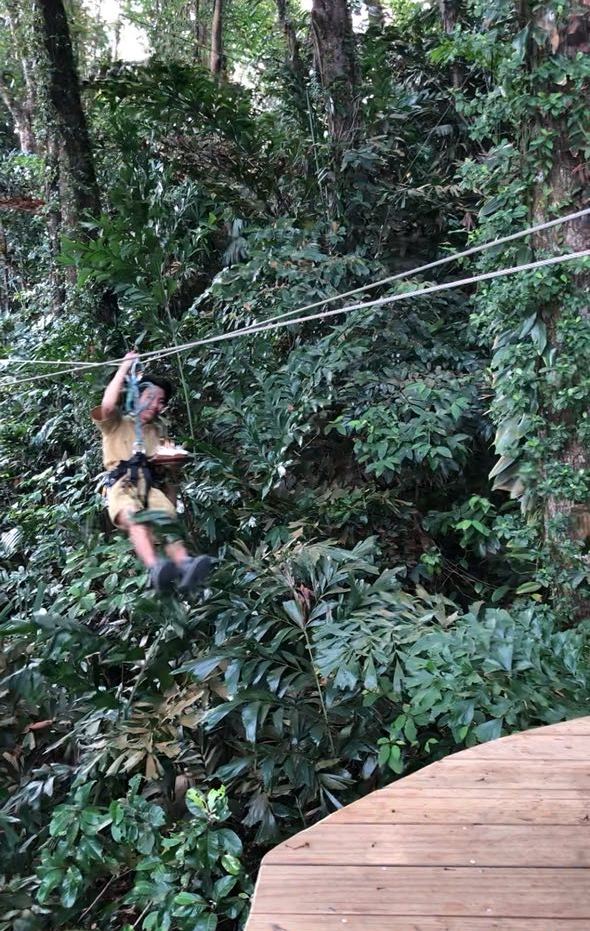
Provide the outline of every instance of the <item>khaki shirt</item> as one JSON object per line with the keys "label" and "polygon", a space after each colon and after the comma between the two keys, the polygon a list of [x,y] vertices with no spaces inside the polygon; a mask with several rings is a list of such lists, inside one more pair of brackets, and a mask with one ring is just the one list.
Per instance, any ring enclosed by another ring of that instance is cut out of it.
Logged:
{"label": "khaki shirt", "polygon": [[[101,405],[91,410],[91,418],[101,432],[102,438],[103,460],[105,468],[110,471],[116,467],[120,462],[131,458],[135,441],[135,430],[134,421],[131,416],[122,414],[119,408],[115,408],[110,417],[103,419]],[[146,455],[148,458],[153,455],[157,446],[161,443],[162,437],[160,426],[154,422],[141,425],[142,429]]]}

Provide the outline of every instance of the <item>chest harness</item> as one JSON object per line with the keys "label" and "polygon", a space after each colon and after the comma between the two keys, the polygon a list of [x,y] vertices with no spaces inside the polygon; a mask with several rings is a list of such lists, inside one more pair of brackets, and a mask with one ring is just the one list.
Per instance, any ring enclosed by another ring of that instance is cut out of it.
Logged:
{"label": "chest harness", "polygon": [[[156,471],[150,463],[146,455],[145,440],[140,415],[149,405],[151,401],[151,390],[155,387],[147,380],[143,380],[139,360],[135,360],[132,365],[127,380],[127,388],[124,403],[124,412],[132,417],[134,422],[135,438],[131,457],[127,460],[121,460],[115,468],[107,472],[104,481],[104,486],[109,489],[120,479],[126,477],[139,493],[141,482],[141,493],[140,498],[143,506],[147,507],[149,492],[152,487],[159,487],[160,482]],[[147,388],[146,399],[142,404],[140,396],[140,386]]]}

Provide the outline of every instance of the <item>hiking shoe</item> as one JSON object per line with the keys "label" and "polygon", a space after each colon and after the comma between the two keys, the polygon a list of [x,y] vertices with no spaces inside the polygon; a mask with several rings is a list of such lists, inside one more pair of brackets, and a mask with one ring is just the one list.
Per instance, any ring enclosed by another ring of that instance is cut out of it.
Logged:
{"label": "hiking shoe", "polygon": [[208,556],[202,555],[197,557],[192,557],[184,561],[181,566],[182,577],[179,583],[178,587],[180,591],[187,592],[202,584],[212,567],[214,561]]}
{"label": "hiking shoe", "polygon": [[157,593],[162,593],[170,590],[175,582],[179,579],[181,572],[177,566],[172,561],[161,559],[150,569],[149,577],[151,586]]}

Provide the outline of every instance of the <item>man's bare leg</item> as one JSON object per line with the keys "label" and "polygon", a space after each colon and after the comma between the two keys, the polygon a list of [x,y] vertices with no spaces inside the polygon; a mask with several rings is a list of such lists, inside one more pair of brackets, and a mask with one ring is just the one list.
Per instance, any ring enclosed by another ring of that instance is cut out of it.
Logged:
{"label": "man's bare leg", "polygon": [[155,547],[153,535],[149,527],[143,524],[138,524],[132,521],[133,514],[130,512],[117,514],[116,525],[126,532],[133,547],[138,557],[148,570],[155,566],[158,561],[158,556]]}
{"label": "man's bare leg", "polygon": [[156,549],[153,533],[147,525],[135,523],[133,519],[133,511],[121,513],[117,516],[116,525],[126,532],[136,554],[145,567],[149,569],[151,586],[158,592],[165,592],[171,589],[173,585],[182,575],[182,571],[173,561],[160,558]]}
{"label": "man's bare leg", "polygon": [[179,541],[175,541],[167,544],[165,548],[166,555],[178,566],[182,566],[186,560],[190,558],[189,554],[184,545]]}
{"label": "man's bare leg", "polygon": [[151,529],[147,525],[135,523],[133,519],[133,511],[117,515],[116,524],[126,532],[138,557],[149,570],[152,584],[157,591],[163,591],[171,587],[174,582],[178,581],[180,590],[186,592],[197,586],[201,585],[211,568],[212,562],[208,556],[191,557],[181,541],[169,542],[164,548],[169,561],[165,561],[159,558]]}

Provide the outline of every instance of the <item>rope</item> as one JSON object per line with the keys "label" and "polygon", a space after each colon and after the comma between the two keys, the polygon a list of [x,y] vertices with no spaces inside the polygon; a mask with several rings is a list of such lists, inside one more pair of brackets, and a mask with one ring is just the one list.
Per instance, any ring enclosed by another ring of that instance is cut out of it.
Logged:
{"label": "rope", "polygon": [[126,400],[126,405],[133,419],[135,432],[135,437],[134,452],[145,452],[145,446],[140,414],[145,408],[149,400],[145,404],[141,405],[139,387],[141,374],[142,370],[140,360],[136,359],[132,364],[128,377],[128,388]]}
{"label": "rope", "polygon": [[[324,319],[340,314],[346,314],[356,310],[363,310],[397,302],[496,279],[521,272],[530,271],[590,256],[590,249],[548,258],[431,286],[344,307],[289,319],[277,319],[227,332],[178,345],[174,347],[146,354],[142,358],[163,358],[195,348],[237,338],[246,335],[273,330],[296,324],[306,323],[315,320]],[[75,365],[56,373],[47,373],[18,380],[9,381],[0,383],[0,387],[11,387],[58,375],[82,371],[83,367]],[[103,366],[117,364],[111,361],[99,364]]]}
{"label": "rope", "polygon": [[[407,277],[413,277],[425,272],[541,231],[582,217],[590,214],[590,206],[573,213],[529,227],[524,230],[475,246],[461,252],[447,256],[410,270],[398,273],[360,287],[295,308],[262,321],[257,321],[232,333],[250,332],[296,314],[303,314],[318,307],[362,293],[377,287],[381,287]],[[86,369],[116,366],[122,362],[123,358],[97,362],[78,360],[68,360],[26,359],[10,357],[6,359],[0,359],[0,366],[14,364],[30,364],[62,367],[65,373]],[[166,350],[154,350],[141,355],[144,360],[153,360],[165,357]],[[186,343],[174,348],[170,353],[192,347],[193,343]]]}
{"label": "rope", "polygon": [[300,324],[337,315],[398,302],[411,298],[424,296],[446,290],[453,289],[525,271],[533,270],[560,263],[590,256],[590,249],[544,259],[470,277],[381,298],[366,302],[287,320],[266,321],[264,325],[256,325],[183,344],[172,348],[160,351],[157,358],[163,358],[193,348],[235,338],[244,335],[272,330],[295,324]]}
{"label": "rope", "polygon": [[259,326],[285,318],[295,313],[303,313],[325,304],[344,299],[369,290],[392,283],[407,277],[413,277],[424,272],[467,257],[489,249],[563,223],[577,219],[590,213],[590,207],[568,215],[530,227],[522,231],[502,237],[497,239],[439,259],[407,271],[402,272],[334,296],[322,299],[313,303],[300,307],[252,325]]}

